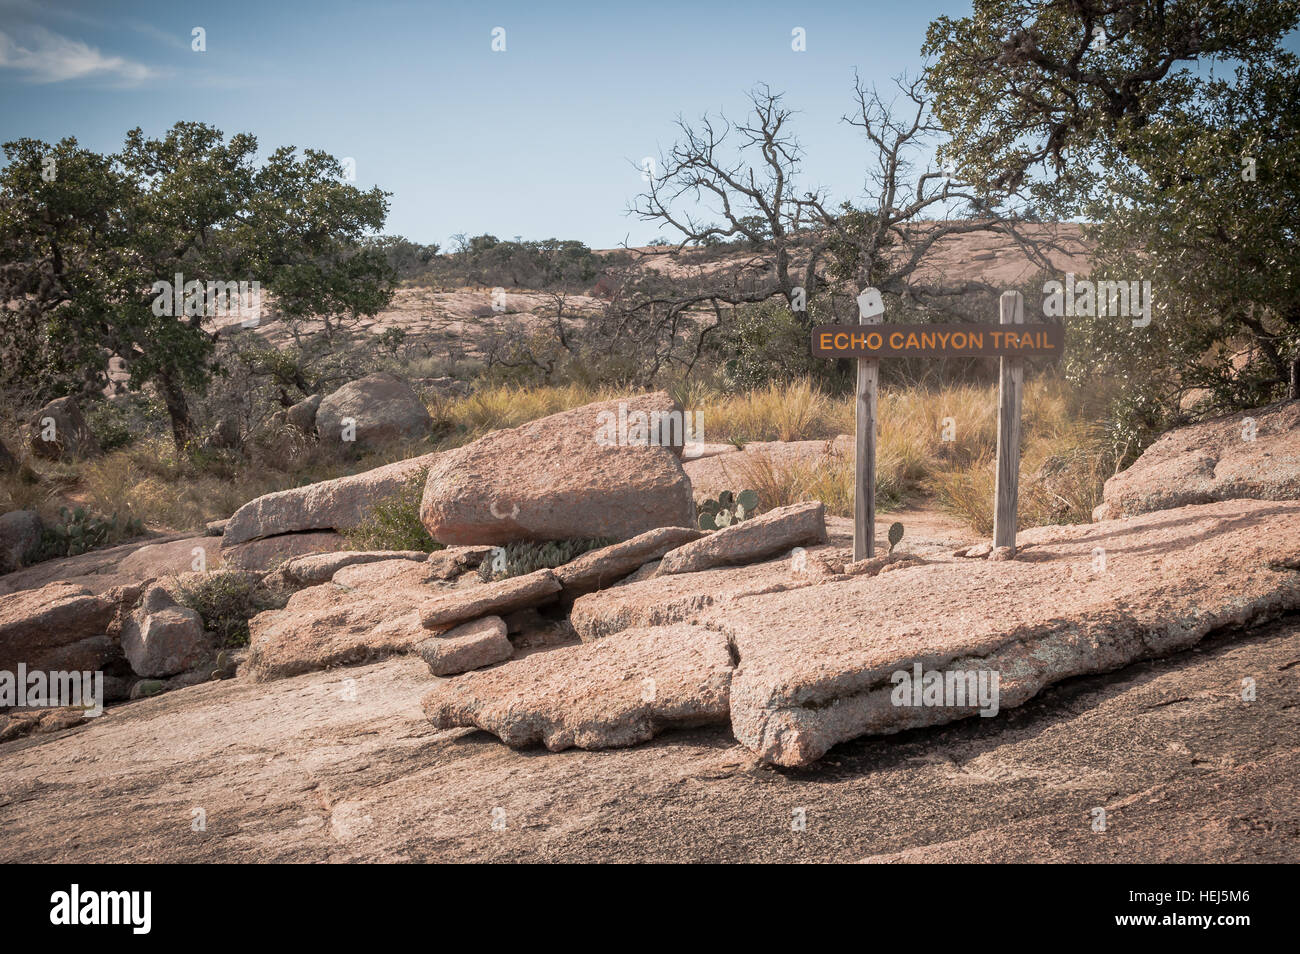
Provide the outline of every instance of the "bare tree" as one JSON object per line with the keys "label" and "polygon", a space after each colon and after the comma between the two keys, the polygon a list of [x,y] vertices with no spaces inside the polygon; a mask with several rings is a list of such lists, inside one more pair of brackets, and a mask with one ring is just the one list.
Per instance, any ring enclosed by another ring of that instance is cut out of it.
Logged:
{"label": "bare tree", "polygon": [[865,285],[943,311],[954,294],[970,290],[963,285],[923,284],[915,280],[938,246],[948,237],[979,232],[1004,234],[1017,243],[1031,261],[1050,268],[1045,252],[1057,243],[1025,235],[1017,217],[1024,205],[1017,194],[980,192],[953,175],[923,165],[944,135],[930,112],[923,73],[918,79],[897,78],[897,91],[890,102],[855,78],[856,109],[843,120],[859,129],[870,150],[862,199],[833,206],[825,190],[800,185],[803,152],[789,127],[792,114],[778,94],[761,85],[749,93],[751,108],[744,123],[705,116],[697,126],[678,120],[681,139],[662,157],[646,191],[636,199],[630,211],[643,221],[669,226],[681,235],[678,244],[644,255],[681,259],[689,247],[743,240],[751,254],[701,282],[689,293],[653,300],[659,315],[719,313],[719,306],[761,301],[779,295],[809,322],[807,307],[823,291],[851,298]]}

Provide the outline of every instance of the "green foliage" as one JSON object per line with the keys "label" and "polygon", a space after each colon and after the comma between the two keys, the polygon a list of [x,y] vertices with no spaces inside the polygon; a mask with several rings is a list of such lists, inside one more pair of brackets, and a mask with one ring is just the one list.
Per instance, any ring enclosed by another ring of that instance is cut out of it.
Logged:
{"label": "green foliage", "polygon": [[732,333],[719,340],[722,351],[717,357],[725,368],[729,379],[738,389],[747,390],[783,383],[802,377],[820,378],[833,371],[834,362],[813,358],[810,350],[809,325],[805,319],[791,311],[784,300],[774,298],[762,303],[744,306],[736,310]]}
{"label": "green foliage", "polygon": [[[343,182],[343,166],[324,152],[279,148],[256,167],[257,140],[246,133],[230,137],[203,123],[180,122],[159,139],[147,138],[139,128],[128,132],[122,151],[104,156],[82,148],[70,137],[54,145],[26,138],[4,144],[7,163],[0,173],[0,299],[13,303],[0,327],[0,386],[33,389],[41,396],[102,390],[108,382],[109,359],[116,355],[128,360],[133,390],[153,384],[164,398],[178,448],[193,439],[188,394],[203,391],[213,371],[214,334],[203,324],[230,306],[187,287],[195,281],[209,294],[213,283],[257,282],[286,319],[322,318],[328,331],[334,318],[374,314],[392,299],[393,274],[381,250],[361,246],[364,235],[382,225],[387,211],[386,194],[376,188],[365,193]],[[181,314],[176,313],[170,284],[180,272],[186,281]]]}
{"label": "green foliage", "polygon": [[428,470],[422,470],[409,480],[400,491],[376,502],[360,525],[343,533],[349,544],[358,550],[410,550],[432,552],[443,547],[431,537],[421,522],[419,512]]}
{"label": "green foliage", "polygon": [[[202,619],[205,629],[216,633],[220,646],[233,647],[248,645],[250,637],[248,621],[263,611],[284,608],[290,594],[286,591],[272,589],[261,585],[253,575],[234,570],[214,572],[183,578],[174,595],[178,603],[196,611]],[[218,670],[226,668],[218,658]]]}
{"label": "green foliage", "polygon": [[502,241],[491,235],[485,234],[473,237],[457,236],[457,248],[450,253],[430,259],[429,277],[440,283],[462,285],[466,284],[537,289],[565,289],[585,292],[610,263],[579,241],[552,238],[538,241]]}
{"label": "green foliage", "polygon": [[562,566],[585,553],[611,545],[615,540],[604,538],[574,538],[541,543],[525,542],[509,543],[490,554],[480,564],[478,572],[481,579],[487,582],[528,574],[540,569]]}
{"label": "green foliage", "polygon": [[150,395],[140,392],[129,392],[110,399],[90,403],[85,412],[86,423],[103,451],[109,451],[128,446],[143,438],[153,437],[165,432],[167,424],[167,412],[162,403]]}
{"label": "green foliage", "polygon": [[67,507],[60,507],[58,523],[45,523],[42,529],[41,539],[32,558],[32,562],[79,555],[98,548],[114,545],[128,539],[142,535],[144,531],[141,521],[135,517],[120,521],[116,513],[107,518],[87,512],[84,508],[78,507],[70,511]]}
{"label": "green foliage", "polygon": [[749,518],[755,514],[759,503],[758,493],[751,489],[746,489],[735,495],[729,490],[721,491],[716,499],[712,498],[704,500],[698,507],[698,525],[701,530],[712,530],[721,529]]}
{"label": "green foliage", "polygon": [[1254,406],[1283,397],[1300,366],[1300,246],[1295,241],[1295,209],[1300,206],[1300,169],[1293,157],[1300,130],[1300,61],[1287,46],[1300,22],[1300,3],[1269,0],[1222,0],[1211,5],[1186,2],[1055,3],[1048,0],[976,0],[971,17],[938,19],[930,26],[925,51],[938,57],[927,78],[936,95],[935,113],[953,138],[944,152],[966,179],[987,188],[1023,186],[1043,209],[1092,222],[1096,251],[1092,278],[1151,282],[1151,323],[1134,325],[1124,316],[1067,319],[1066,373],[1077,386],[1095,387],[1101,377],[1122,387],[1115,413],[1133,413],[1115,426],[1132,435],[1172,423],[1179,415]]}

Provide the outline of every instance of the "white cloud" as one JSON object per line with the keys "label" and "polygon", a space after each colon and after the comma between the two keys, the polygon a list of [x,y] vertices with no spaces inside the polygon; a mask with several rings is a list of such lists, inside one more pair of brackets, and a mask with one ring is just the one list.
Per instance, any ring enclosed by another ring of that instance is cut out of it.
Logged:
{"label": "white cloud", "polygon": [[117,56],[109,56],[81,41],[72,39],[38,26],[32,26],[21,42],[0,30],[0,69],[17,69],[29,82],[50,83],[86,78],[109,78],[128,85],[140,83],[157,75],[155,71],[140,63]]}

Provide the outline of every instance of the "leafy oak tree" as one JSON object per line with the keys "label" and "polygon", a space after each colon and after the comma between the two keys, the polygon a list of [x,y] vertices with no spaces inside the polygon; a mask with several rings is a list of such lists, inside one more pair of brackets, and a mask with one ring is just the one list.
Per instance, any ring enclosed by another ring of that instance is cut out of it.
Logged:
{"label": "leafy oak tree", "polygon": [[1300,2],[1279,0],[975,0],[972,16],[933,22],[924,50],[936,58],[929,77],[936,113],[953,138],[944,153],[968,178],[995,186],[1027,188],[1042,207],[1095,223],[1090,232],[1098,242],[1095,275],[1152,282],[1153,321],[1141,328],[1124,319],[1092,317],[1072,321],[1066,367],[1079,382],[1106,371],[1124,384],[1122,412],[1158,427],[1193,403],[1206,410],[1256,405],[1283,396],[1300,397],[1300,247],[1296,234],[1300,178],[1296,144],[1300,114],[1300,70],[1282,42],[1300,24]]}
{"label": "leafy oak tree", "polygon": [[[343,181],[342,164],[323,152],[282,147],[257,165],[257,139],[244,133],[230,137],[206,124],[181,122],[157,140],[132,129],[119,153],[102,156],[67,138],[54,145],[27,138],[4,144],[8,164],[0,173],[0,296],[8,305],[0,329],[0,381],[37,397],[96,392],[107,386],[110,359],[123,360],[133,389],[153,386],[166,404],[176,445],[183,449],[193,438],[189,398],[203,391],[215,371],[215,343],[225,327],[259,321],[251,294],[233,311],[229,297],[206,295],[210,283],[257,282],[283,317],[321,319],[327,335],[337,321],[375,313],[391,300],[395,276],[382,251],[363,241],[383,226],[388,195],[377,188],[365,192]],[[165,307],[173,297],[157,283],[171,283],[183,275],[181,310]]]}

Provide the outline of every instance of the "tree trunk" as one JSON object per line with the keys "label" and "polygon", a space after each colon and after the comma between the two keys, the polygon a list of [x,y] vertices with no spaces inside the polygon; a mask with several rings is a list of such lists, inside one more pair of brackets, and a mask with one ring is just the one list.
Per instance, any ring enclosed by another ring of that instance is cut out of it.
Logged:
{"label": "tree trunk", "polygon": [[1292,359],[1290,366],[1289,391],[1289,398],[1293,400],[1300,399],[1300,354]]}
{"label": "tree trunk", "polygon": [[170,376],[164,375],[158,379],[159,390],[163,398],[170,417],[174,442],[178,451],[184,451],[193,436],[189,407],[185,394]]}

